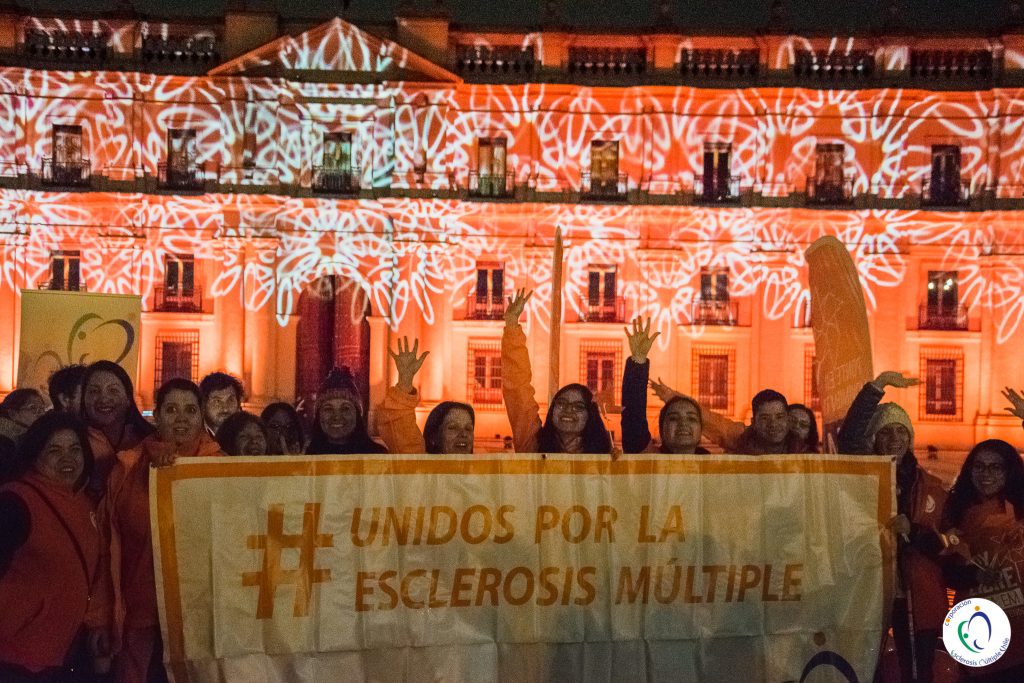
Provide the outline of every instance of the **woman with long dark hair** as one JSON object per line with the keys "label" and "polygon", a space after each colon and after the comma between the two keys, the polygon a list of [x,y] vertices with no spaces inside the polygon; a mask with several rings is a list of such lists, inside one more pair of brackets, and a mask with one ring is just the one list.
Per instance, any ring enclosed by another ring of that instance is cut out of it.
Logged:
{"label": "woman with long dark hair", "polygon": [[105,637],[114,656],[114,674],[116,683],[166,681],[162,660],[162,646],[158,616],[150,520],[149,483],[149,468],[172,465],[178,457],[216,456],[225,454],[204,428],[201,392],[193,382],[178,378],[164,383],[156,393],[156,431],[133,449],[118,452],[100,512],[101,525],[109,542],[108,561],[104,569],[113,593],[113,618]]}
{"label": "woman with long dark hair", "polygon": [[90,474],[93,462],[84,425],[72,414],[51,412],[36,420],[22,437],[20,449],[9,471],[10,480],[0,486],[0,680],[11,681],[84,679],[82,670],[73,670],[72,661],[84,659],[83,630],[88,610],[99,606],[90,602],[100,558],[100,537],[93,520],[93,503],[83,491]]}
{"label": "woman with long dark hair", "polygon": [[350,371],[345,367],[332,369],[318,391],[310,443],[305,450],[307,455],[359,454],[384,454],[388,450],[369,436],[361,398]]}
{"label": "woman with long dark hair", "polygon": [[143,417],[135,401],[133,384],[126,371],[120,366],[110,361],[102,360],[88,365],[82,380],[81,406],[80,413],[87,425],[90,444],[95,460],[95,467],[87,490],[96,501],[103,495],[110,472],[114,466],[117,452],[135,448],[146,438],[154,433],[153,427]]}
{"label": "woman with long dark hair", "polygon": [[519,290],[514,297],[509,298],[502,341],[502,393],[512,428],[515,451],[522,453],[576,453],[611,454],[612,442],[590,389],[580,384],[568,384],[557,391],[551,401],[545,420],[541,423],[532,380],[532,371],[524,333],[519,320],[532,293]]}
{"label": "woman with long dark hair", "polygon": [[[1024,534],[1024,464],[1017,450],[1004,440],[990,439],[978,443],[967,456],[948,496],[942,517],[942,526],[950,553],[945,572],[949,585],[956,590],[956,602],[972,597],[988,598],[998,602],[1007,614],[1013,633],[1024,633],[1024,605],[1018,603],[1010,605],[997,596],[1024,590],[1024,560],[1020,560]],[[1010,683],[1024,680],[1024,639],[1012,637],[1008,650],[998,661],[985,667],[965,671],[970,679],[992,683]]]}
{"label": "woman with long dark hair", "polygon": [[819,432],[815,414],[811,409],[802,404],[789,404],[789,411],[790,433],[800,453],[819,453],[821,449]]}

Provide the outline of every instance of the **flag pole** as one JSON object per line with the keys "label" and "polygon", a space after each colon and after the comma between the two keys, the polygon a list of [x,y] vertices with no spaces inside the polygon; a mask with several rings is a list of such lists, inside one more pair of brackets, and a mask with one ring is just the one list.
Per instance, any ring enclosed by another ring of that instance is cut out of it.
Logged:
{"label": "flag pole", "polygon": [[560,336],[561,328],[563,249],[561,226],[557,226],[555,231],[551,278],[552,295],[551,293],[549,350],[548,359],[548,401],[550,402],[559,388],[560,370]]}

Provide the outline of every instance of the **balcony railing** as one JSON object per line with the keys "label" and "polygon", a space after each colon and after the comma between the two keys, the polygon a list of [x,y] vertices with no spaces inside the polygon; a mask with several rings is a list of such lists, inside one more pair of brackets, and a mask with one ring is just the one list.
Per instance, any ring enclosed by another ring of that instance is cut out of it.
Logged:
{"label": "balcony railing", "polygon": [[80,280],[76,283],[71,283],[66,280],[59,282],[50,277],[38,281],[36,288],[41,290],[60,291],[66,291],[87,292],[84,282]]}
{"label": "balcony railing", "polygon": [[571,74],[591,76],[635,76],[644,74],[647,69],[647,57],[645,48],[611,48],[570,47],[566,69]]}
{"label": "balcony railing", "polygon": [[505,309],[504,301],[502,297],[478,297],[474,289],[470,294],[467,314],[467,318],[473,320],[503,320]]}
{"label": "balcony railing", "polygon": [[620,201],[625,200],[627,192],[627,177],[626,173],[620,173],[615,176],[600,175],[596,176],[590,173],[583,173],[581,190],[584,197],[590,199],[611,200]]}
{"label": "balcony railing", "polygon": [[621,297],[592,301],[588,297],[584,297],[580,304],[580,322],[621,323],[625,321],[625,300]]}
{"label": "balcony railing", "polygon": [[956,179],[952,182],[942,181],[936,182],[936,178],[925,178],[922,185],[922,204],[926,206],[942,206],[946,207],[959,206],[967,206],[970,202],[970,182],[968,177]]}
{"label": "balcony railing", "polygon": [[726,299],[703,299],[699,298],[693,302],[691,319],[694,324],[710,325],[733,326],[738,325],[738,302]]}
{"label": "balcony railing", "polygon": [[845,177],[840,181],[833,181],[819,182],[814,178],[808,178],[806,186],[806,197],[808,205],[841,205],[850,204],[853,199],[853,178]]}
{"label": "balcony railing", "polygon": [[942,307],[923,305],[919,309],[919,329],[932,330],[958,330],[963,331],[968,329],[968,311],[966,307],[960,305],[953,307]]}
{"label": "balcony railing", "polygon": [[91,173],[91,167],[89,159],[55,161],[50,158],[44,158],[42,179],[44,184],[48,185],[66,187],[81,187],[90,185]]}
{"label": "balcony railing", "polygon": [[313,167],[312,188],[314,192],[333,194],[358,194],[361,188],[359,168],[355,166],[343,169],[316,166]]}
{"label": "balcony railing", "polygon": [[990,50],[911,50],[909,71],[915,78],[944,79],[986,79],[993,75],[995,60]]}
{"label": "balcony railing", "polygon": [[213,37],[205,36],[175,36],[165,37],[157,35],[147,35],[142,38],[141,51],[140,55],[143,61],[149,64],[169,63],[173,64],[212,65],[219,63],[220,59],[216,41]]}
{"label": "balcony railing", "polygon": [[757,50],[743,50],[728,49],[724,50],[704,49],[684,49],[680,55],[679,68],[682,75],[689,77],[717,79],[753,77],[757,75],[759,70],[759,54]]}
{"label": "balcony railing", "polygon": [[22,49],[25,54],[35,59],[50,59],[68,63],[101,62],[107,57],[109,37],[105,34],[58,31],[43,31],[35,29],[26,29]]}
{"label": "balcony railing", "polygon": [[514,191],[514,174],[510,171],[503,174],[482,174],[476,171],[471,171],[469,175],[469,183],[468,190],[471,197],[500,198],[513,196]]}
{"label": "balcony railing", "polygon": [[485,46],[481,45],[457,45],[456,50],[456,70],[461,74],[519,74],[526,75],[534,73],[536,60],[535,53],[532,47],[526,48],[516,45]]}
{"label": "balcony railing", "polygon": [[202,191],[204,187],[204,179],[201,167],[197,164],[192,164],[184,167],[172,166],[162,162],[158,167],[158,184],[165,189],[195,191]]}
{"label": "balcony railing", "polygon": [[738,200],[740,189],[738,176],[730,176],[722,179],[718,175],[709,177],[703,176],[696,177],[694,183],[695,197],[698,202],[713,203],[724,203]]}
{"label": "balcony railing", "polygon": [[166,312],[197,313],[202,311],[202,290],[196,286],[190,289],[184,288],[174,288],[156,287],[153,311]]}
{"label": "balcony railing", "polygon": [[873,53],[867,50],[854,50],[849,52],[809,51],[798,51],[793,62],[793,71],[795,76],[802,78],[833,81],[858,79],[870,77],[874,73],[875,67],[875,57]]}

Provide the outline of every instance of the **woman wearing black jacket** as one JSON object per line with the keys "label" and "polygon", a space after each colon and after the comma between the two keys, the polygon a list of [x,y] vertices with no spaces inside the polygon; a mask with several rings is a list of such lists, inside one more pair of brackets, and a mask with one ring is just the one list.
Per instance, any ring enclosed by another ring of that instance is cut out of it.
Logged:
{"label": "woman wearing black jacket", "polygon": [[[654,340],[660,333],[650,334],[650,318],[645,324],[638,318],[633,321],[633,332],[624,327],[630,345],[631,356],[626,362],[622,386],[622,445],[624,453],[637,453],[650,452],[652,440],[647,418],[647,396],[650,366],[647,357]],[[678,395],[667,400],[659,415],[660,452],[679,454],[708,454],[707,450],[699,445],[702,433],[702,423],[700,407],[692,398]]]}

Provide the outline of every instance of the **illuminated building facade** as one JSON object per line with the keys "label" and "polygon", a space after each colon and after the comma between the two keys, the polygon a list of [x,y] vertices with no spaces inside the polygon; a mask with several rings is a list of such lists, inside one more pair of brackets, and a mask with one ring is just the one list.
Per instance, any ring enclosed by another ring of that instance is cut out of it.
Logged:
{"label": "illuminated building facade", "polygon": [[144,312],[138,393],[147,406],[161,380],[223,369],[244,379],[253,407],[310,394],[332,364],[348,363],[364,379],[372,406],[395,377],[386,350],[400,334],[418,338],[431,355],[419,376],[422,416],[441,399],[465,400],[477,407],[480,448],[498,447],[509,430],[501,403],[499,345],[503,297],[521,286],[537,290],[525,320],[538,389],[546,388],[552,235],[561,225],[566,247],[560,383],[580,381],[597,389],[617,433],[616,398],[628,348],[621,328],[632,316],[650,316],[661,334],[652,353],[652,375],[737,418],[749,418],[749,398],[761,388],[776,387],[794,402],[814,403],[814,353],[803,250],[817,237],[833,233],[847,244],[860,270],[871,317],[876,367],[920,375],[922,387],[894,395],[916,421],[917,444],[962,449],[987,436],[1020,441],[1020,422],[1005,414],[1000,388],[1024,385],[1024,34],[984,38],[806,38],[781,32],[736,37],[663,33],[479,32],[456,27],[443,16],[411,15],[372,33],[340,19],[292,30],[270,15],[233,12],[207,25],[0,15],[0,337],[0,393],[14,388],[17,372],[19,290],[44,287],[142,295]]}

